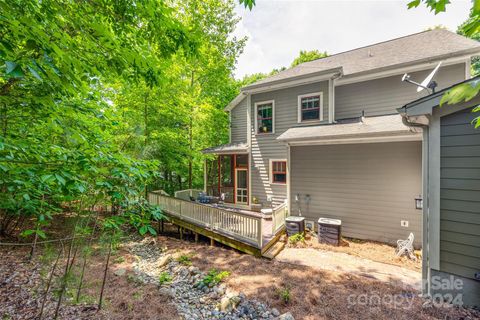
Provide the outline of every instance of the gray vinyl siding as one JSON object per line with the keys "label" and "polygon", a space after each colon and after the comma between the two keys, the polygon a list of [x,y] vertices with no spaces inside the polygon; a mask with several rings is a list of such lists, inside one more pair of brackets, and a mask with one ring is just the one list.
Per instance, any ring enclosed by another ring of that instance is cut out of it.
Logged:
{"label": "gray vinyl siding", "polygon": [[[342,219],[342,232],[344,236],[393,243],[399,239],[406,239],[411,231],[415,234],[415,246],[421,246],[421,225],[422,211],[415,209],[415,198],[422,193],[421,142],[395,142],[387,143],[352,144],[320,146],[303,146],[291,147],[291,214],[297,216],[300,212],[308,220],[317,221],[319,217]],[[401,220],[409,220],[409,227],[400,227]],[[306,205],[305,198],[306,194],[310,195],[310,204]],[[300,204],[294,201],[296,194],[300,195]]]}
{"label": "gray vinyl siding", "polygon": [[[298,124],[298,96],[305,94],[317,92],[323,92],[323,116],[324,122],[328,122],[328,103],[329,99],[328,84],[328,80],[323,82],[252,95],[251,103],[252,105],[252,125],[251,130],[252,134],[251,149],[252,163],[251,172],[251,192],[252,196],[258,199],[260,203],[266,203],[268,195],[272,195],[274,204],[281,204],[287,197],[287,185],[270,184],[269,178],[269,159],[287,159],[287,148],[285,144],[276,141],[277,137],[291,127],[304,124]],[[255,131],[255,103],[274,99],[275,107],[275,125],[274,134],[264,134],[257,135]]]}
{"label": "gray vinyl siding", "polygon": [[243,142],[247,142],[247,100],[245,97],[236,107],[231,110],[231,121],[230,125],[231,135],[231,142],[234,143]]}
{"label": "gray vinyl siding", "polygon": [[[348,84],[335,87],[335,119],[340,119],[357,117],[361,116],[362,110],[365,110],[365,115],[369,116],[382,115],[396,113],[396,108],[427,95],[426,90],[419,93],[416,92],[417,87],[411,84],[407,83],[401,81],[403,74],[394,76],[356,83]],[[437,90],[450,86],[465,79],[465,63],[461,63],[440,68],[438,73],[435,77],[435,81],[439,84]],[[412,80],[420,82],[432,71],[430,70],[410,73]]]}
{"label": "gray vinyl siding", "polygon": [[442,117],[440,121],[440,221],[440,270],[473,279],[475,272],[480,272],[480,130],[474,128],[471,122],[478,114],[471,114],[471,108]]}

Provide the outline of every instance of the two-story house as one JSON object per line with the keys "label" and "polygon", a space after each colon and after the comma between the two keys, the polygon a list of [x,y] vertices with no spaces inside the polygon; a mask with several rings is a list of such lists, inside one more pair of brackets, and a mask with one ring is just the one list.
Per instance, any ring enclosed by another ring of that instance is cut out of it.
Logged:
{"label": "two-story house", "polygon": [[403,74],[408,72],[413,80],[421,82],[441,60],[442,65],[435,77],[439,90],[470,77],[470,58],[480,53],[480,43],[442,29],[423,32],[352,50],[304,63],[242,88],[240,93],[225,109],[231,116],[230,144],[205,149],[204,153],[215,154],[215,160],[207,162],[205,168],[205,191],[212,195],[224,195],[225,201],[233,206],[249,209],[260,204],[266,207],[287,201],[290,214],[303,216],[312,223],[322,217],[341,219],[344,236],[388,242],[392,242],[414,233],[417,245],[421,245],[422,225],[422,211],[418,204],[422,194],[422,130],[406,126],[396,109],[411,101],[427,95],[427,90],[417,93],[417,87],[401,81]]}

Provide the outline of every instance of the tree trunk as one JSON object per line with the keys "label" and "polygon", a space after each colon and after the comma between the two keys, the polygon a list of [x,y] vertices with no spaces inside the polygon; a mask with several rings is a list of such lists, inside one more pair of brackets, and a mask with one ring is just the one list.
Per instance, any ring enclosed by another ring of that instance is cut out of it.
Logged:
{"label": "tree trunk", "polygon": [[58,263],[60,257],[63,250],[62,251],[62,247],[60,247],[59,251],[54,264],[53,266],[47,282],[46,288],[45,290],[43,299],[40,312],[38,318],[40,320],[42,319],[44,307],[47,299],[51,284],[54,273]]}
{"label": "tree trunk", "polygon": [[113,234],[110,243],[109,249],[105,266],[103,279],[101,289],[99,301],[98,306],[98,310],[101,310],[103,299],[103,297],[105,286],[107,275],[109,263],[110,258],[112,249],[113,237],[114,236]]}
{"label": "tree trunk", "polygon": [[[188,131],[189,137],[189,151],[188,172],[188,181],[189,189],[192,189],[193,173],[193,123],[194,109],[194,105],[192,104],[191,106],[190,119]],[[191,83],[190,83],[192,95],[193,95],[194,79],[194,71],[192,71],[191,76]]]}

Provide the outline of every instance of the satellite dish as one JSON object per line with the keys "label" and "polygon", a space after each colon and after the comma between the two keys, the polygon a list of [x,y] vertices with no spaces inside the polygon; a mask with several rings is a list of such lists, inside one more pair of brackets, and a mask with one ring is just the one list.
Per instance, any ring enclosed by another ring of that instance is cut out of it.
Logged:
{"label": "satellite dish", "polygon": [[403,82],[407,82],[413,84],[417,86],[417,92],[420,92],[425,89],[430,90],[434,93],[437,85],[436,81],[432,81],[435,75],[440,67],[442,63],[443,62],[439,62],[432,72],[420,83],[418,83],[410,79],[410,75],[408,74],[407,73],[403,75],[402,80]]}
{"label": "satellite dish", "polygon": [[437,72],[440,67],[442,63],[441,60],[434,69],[420,85],[417,89],[417,92],[421,92],[423,89],[428,88],[426,89],[430,88],[430,83],[431,83],[433,78]]}

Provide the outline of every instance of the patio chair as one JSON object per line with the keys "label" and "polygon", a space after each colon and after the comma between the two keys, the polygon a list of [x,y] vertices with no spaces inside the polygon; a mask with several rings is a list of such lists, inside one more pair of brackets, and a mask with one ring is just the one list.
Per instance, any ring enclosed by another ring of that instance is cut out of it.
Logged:
{"label": "patio chair", "polygon": [[414,235],[415,234],[411,233],[410,234],[406,240],[398,240],[397,242],[396,255],[399,257],[405,255],[409,258],[413,260],[416,260],[416,256],[415,256],[413,244],[414,240]]}

